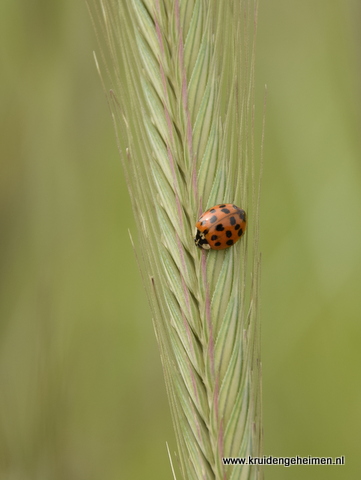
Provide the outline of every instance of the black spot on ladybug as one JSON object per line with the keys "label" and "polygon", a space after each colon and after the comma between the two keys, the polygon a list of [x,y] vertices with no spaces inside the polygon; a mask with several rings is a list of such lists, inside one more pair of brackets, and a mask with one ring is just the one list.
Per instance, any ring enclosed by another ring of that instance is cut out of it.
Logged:
{"label": "black spot on ladybug", "polygon": [[212,235],[211,240],[213,240],[213,241],[217,239],[219,237],[216,235]]}
{"label": "black spot on ladybug", "polygon": [[233,240],[229,240],[225,243],[230,246],[233,245],[234,241],[233,243]]}
{"label": "black spot on ladybug", "polygon": [[243,230],[241,229],[239,229],[238,234],[239,238],[243,233]]}
{"label": "black spot on ladybug", "polygon": [[219,247],[217,246],[221,246],[221,242],[217,242],[216,241],[215,246]]}
{"label": "black spot on ladybug", "polygon": [[232,226],[236,224],[236,220],[233,216],[231,217],[230,218],[230,222]]}
{"label": "black spot on ladybug", "polygon": [[239,210],[239,212],[238,213],[240,218],[245,222],[246,222],[246,215],[244,210]]}
{"label": "black spot on ladybug", "polygon": [[232,236],[232,232],[229,230],[227,230],[226,233],[227,238],[233,237]]}
{"label": "black spot on ladybug", "polygon": [[213,208],[209,210],[209,212],[214,213],[216,210]]}
{"label": "black spot on ladybug", "polygon": [[219,205],[219,208],[223,208],[227,206],[224,204],[221,205]]}
{"label": "black spot on ladybug", "polygon": [[222,208],[221,211],[226,214],[230,213],[230,210],[226,208]]}
{"label": "black spot on ladybug", "polygon": [[218,224],[215,228],[215,230],[219,231],[223,231],[224,229],[223,225],[222,224]]}
{"label": "black spot on ladybug", "polygon": [[217,217],[218,216],[214,215],[210,218],[210,222],[213,223],[215,223],[217,221]]}
{"label": "black spot on ladybug", "polygon": [[236,224],[238,225],[235,225],[234,229],[235,227],[235,230],[238,230],[240,228],[240,224]]}
{"label": "black spot on ladybug", "polygon": [[207,222],[205,221],[201,221],[201,226],[206,225]]}
{"label": "black spot on ladybug", "polygon": [[238,207],[237,206],[233,204],[233,206],[232,204],[233,208],[235,208],[237,210],[240,208]]}
{"label": "black spot on ladybug", "polygon": [[202,232],[204,236],[208,234],[209,231],[210,230],[206,229]]}

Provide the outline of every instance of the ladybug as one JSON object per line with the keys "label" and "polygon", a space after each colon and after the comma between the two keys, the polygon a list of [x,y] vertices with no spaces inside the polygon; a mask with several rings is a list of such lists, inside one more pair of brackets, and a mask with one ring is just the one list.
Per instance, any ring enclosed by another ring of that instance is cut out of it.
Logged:
{"label": "ladybug", "polygon": [[235,205],[231,204],[219,204],[209,209],[201,215],[196,225],[194,239],[196,246],[205,249],[222,250],[230,247],[235,244],[244,233],[246,228],[246,212]]}

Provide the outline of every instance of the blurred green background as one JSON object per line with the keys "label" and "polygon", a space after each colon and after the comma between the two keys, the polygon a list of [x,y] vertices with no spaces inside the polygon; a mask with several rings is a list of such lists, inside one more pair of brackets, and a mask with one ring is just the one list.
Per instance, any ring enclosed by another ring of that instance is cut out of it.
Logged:
{"label": "blurred green background", "polygon": [[[1,67],[0,118],[1,124],[0,231],[0,480],[66,480],[171,479],[165,442],[176,448],[149,310],[127,231],[136,233],[110,118],[91,52],[99,49],[84,2],[65,0],[61,2],[4,0],[0,3]],[[360,478],[361,412],[361,307],[361,160],[360,33],[361,6],[359,0],[277,0],[260,3],[257,50],[258,128],[261,124],[264,83],[268,89],[261,227],[261,248],[263,257],[262,302],[265,454],[277,456],[307,455],[320,456],[346,456],[345,467],[267,467],[266,480]]]}

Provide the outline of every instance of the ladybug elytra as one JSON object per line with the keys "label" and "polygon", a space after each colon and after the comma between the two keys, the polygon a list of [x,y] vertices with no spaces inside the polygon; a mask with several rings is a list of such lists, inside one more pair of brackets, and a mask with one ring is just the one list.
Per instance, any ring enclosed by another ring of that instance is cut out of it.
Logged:
{"label": "ladybug elytra", "polygon": [[247,220],[246,219],[246,212],[233,204],[219,204],[209,209],[201,215],[196,224],[195,236],[194,239],[196,246],[205,249],[209,249],[220,250],[228,248],[235,244],[245,232]]}

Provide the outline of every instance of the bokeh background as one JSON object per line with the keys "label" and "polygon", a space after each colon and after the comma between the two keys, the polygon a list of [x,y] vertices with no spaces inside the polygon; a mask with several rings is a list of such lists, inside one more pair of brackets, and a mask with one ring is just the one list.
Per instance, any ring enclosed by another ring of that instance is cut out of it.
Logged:
{"label": "bokeh background", "polygon": [[[6,0],[0,1],[0,79],[1,165],[0,188],[0,480],[127,480],[171,478],[165,442],[176,448],[151,318],[127,230],[136,231],[118,156],[110,116],[93,61],[92,50],[99,50],[84,1]],[[347,456],[345,467],[267,467],[266,480],[361,478],[360,448],[361,442],[361,248],[361,106],[360,87],[361,3],[357,0],[276,0],[260,3],[257,49],[258,139],[262,117],[264,84],[268,89],[261,227],[261,248],[263,257],[262,302],[265,455]]]}

